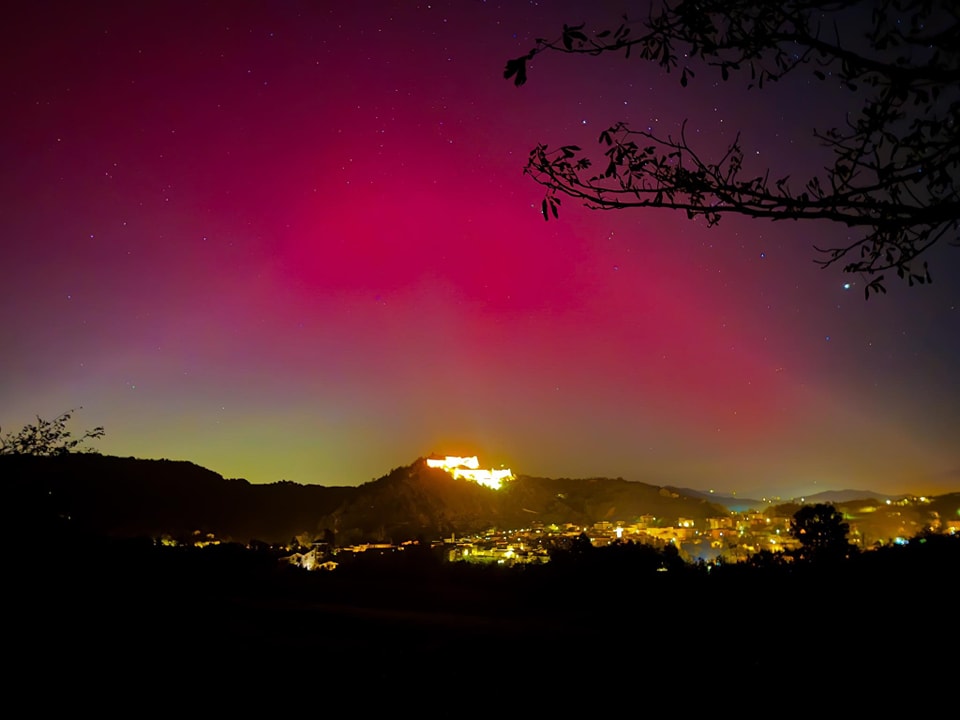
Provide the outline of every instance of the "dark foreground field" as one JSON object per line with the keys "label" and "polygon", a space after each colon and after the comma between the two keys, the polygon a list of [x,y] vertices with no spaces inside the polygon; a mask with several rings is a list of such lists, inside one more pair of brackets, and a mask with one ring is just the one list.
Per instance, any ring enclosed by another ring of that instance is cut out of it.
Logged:
{"label": "dark foreground field", "polygon": [[926,554],[890,553],[830,567],[698,570],[688,567],[653,573],[591,560],[521,569],[441,564],[428,556],[388,559],[316,574],[280,565],[272,554],[236,548],[164,549],[133,541],[98,543],[8,556],[6,652],[12,662],[11,687],[43,704],[128,697],[136,687],[135,702],[166,701],[182,693],[236,701],[250,693],[277,693],[278,697],[362,687],[372,694],[384,688],[469,688],[487,698],[494,688],[511,687],[555,695],[576,688],[604,702],[626,702],[641,692],[699,692],[705,688],[876,687],[887,682],[928,684],[935,675],[958,670],[956,602],[958,543],[948,539]]}

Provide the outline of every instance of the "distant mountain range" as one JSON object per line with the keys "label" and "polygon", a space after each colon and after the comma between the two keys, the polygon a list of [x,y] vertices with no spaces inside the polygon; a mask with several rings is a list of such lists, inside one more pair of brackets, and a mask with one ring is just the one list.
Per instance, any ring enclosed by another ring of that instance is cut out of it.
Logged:
{"label": "distant mountain range", "polygon": [[825,491],[800,498],[794,498],[795,502],[801,500],[808,504],[826,503],[828,504],[845,503],[857,500],[870,499],[879,501],[892,500],[898,500],[906,496],[904,495],[896,495],[882,494],[865,490],[860,490],[844,489],[846,490]]}
{"label": "distant mountain range", "polygon": [[[825,491],[800,498],[777,498],[775,502],[803,502],[807,504],[825,503],[829,504],[846,503],[854,501],[869,499],[881,501],[901,499],[904,495],[894,496],[886,495],[867,490],[846,489],[834,491]],[[773,504],[774,500],[769,498],[759,500],[755,499],[709,493],[687,488],[668,487],[668,489],[691,498],[700,498],[721,505],[734,512],[741,512],[762,509]]]}
{"label": "distant mountain range", "polygon": [[[669,526],[686,517],[702,528],[707,518],[767,505],[760,502],[609,478],[559,479],[519,476],[497,491],[449,475],[445,470],[428,468],[424,458],[395,469],[380,478],[357,487],[327,487],[289,482],[255,485],[241,479],[228,479],[190,462],[125,458],[87,454],[72,454],[58,457],[0,456],[0,482],[8,510],[3,527],[10,538],[30,537],[35,533],[69,528],[73,532],[122,537],[214,538],[232,541],[288,542],[295,537],[310,540],[331,536],[341,544],[366,541],[387,542],[475,533],[492,527],[511,529],[528,527],[535,523],[588,525],[601,521],[632,523],[644,515],[651,524]],[[851,512],[862,514],[861,507],[876,504],[885,496],[863,491],[842,491],[805,498],[807,502],[839,502],[855,497]],[[949,511],[952,496],[943,505]]]}
{"label": "distant mountain range", "polygon": [[680,488],[669,486],[666,489],[691,498],[699,498],[722,506],[733,512],[744,512],[750,510],[763,508],[771,504],[765,501],[747,498],[740,498],[733,496],[719,495],[711,492],[709,493],[688,488]]}

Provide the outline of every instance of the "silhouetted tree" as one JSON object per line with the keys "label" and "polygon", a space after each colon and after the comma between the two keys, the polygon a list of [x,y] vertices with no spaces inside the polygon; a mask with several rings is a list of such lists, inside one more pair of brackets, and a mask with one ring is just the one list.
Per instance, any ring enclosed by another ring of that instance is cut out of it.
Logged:
{"label": "silhouetted tree", "polygon": [[712,158],[689,144],[685,129],[665,137],[618,122],[598,136],[604,159],[599,173],[578,145],[538,146],[531,151],[525,171],[547,189],[541,208],[545,219],[557,215],[562,194],[599,209],[658,207],[685,211],[688,217],[703,216],[711,227],[727,213],[776,220],[828,220],[850,227],[856,236],[845,246],[823,249],[822,267],[841,262],[844,271],[866,275],[865,293],[885,291],[883,271],[892,270],[911,284],[930,281],[927,264],[917,258],[940,240],[956,242],[960,217],[960,91],[960,5],[950,0],[783,0],[774,3],[749,0],[653,0],[645,20],[636,23],[624,16],[621,25],[588,34],[584,24],[564,26],[559,38],[539,40],[527,54],[507,62],[504,76],[519,86],[527,81],[528,62],[545,51],[582,55],[633,54],[669,72],[678,70],[681,87],[695,78],[694,65],[705,66],[725,80],[749,72],[749,87],[759,88],[804,68],[819,80],[851,93],[838,127],[815,129],[812,136],[833,153],[833,164],[823,174],[794,185],[786,174],[768,170],[746,176],[740,136]]}
{"label": "silhouetted tree", "polygon": [[75,451],[86,442],[101,438],[105,433],[104,428],[100,426],[86,431],[79,437],[74,437],[66,427],[76,410],[72,409],[51,420],[45,420],[37,415],[35,424],[25,425],[20,431],[0,437],[0,455],[25,455],[48,456],[64,455]]}
{"label": "silhouetted tree", "polygon": [[572,554],[581,555],[589,552],[594,549],[593,545],[589,537],[585,532],[581,532],[577,537],[572,540],[569,550]]}
{"label": "silhouetted tree", "polygon": [[662,551],[663,561],[663,567],[669,570],[678,571],[684,569],[686,564],[681,556],[679,548],[675,544],[669,543],[664,546]]}
{"label": "silhouetted tree", "polygon": [[786,567],[785,555],[781,552],[773,552],[767,549],[762,549],[751,556],[747,561],[746,565],[753,569],[761,571],[769,571]]}
{"label": "silhouetted tree", "polygon": [[802,545],[802,556],[809,559],[822,559],[843,557],[853,547],[847,542],[848,524],[843,521],[843,516],[834,506],[827,504],[817,504],[800,508],[791,519],[790,532]]}

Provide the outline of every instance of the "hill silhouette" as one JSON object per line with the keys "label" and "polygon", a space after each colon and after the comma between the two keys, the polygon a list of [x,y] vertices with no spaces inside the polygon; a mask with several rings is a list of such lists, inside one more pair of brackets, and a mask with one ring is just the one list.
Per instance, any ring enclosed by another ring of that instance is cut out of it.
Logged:
{"label": "hill silhouette", "polygon": [[51,457],[19,456],[0,456],[0,476],[11,507],[19,508],[8,531],[18,527],[30,535],[41,529],[115,537],[159,537],[166,534],[178,539],[210,534],[222,539],[242,541],[257,539],[267,542],[289,541],[297,532],[316,529],[317,517],[336,508],[354,488],[310,486],[283,481],[265,485],[253,485],[242,479],[230,480],[190,462],[113,457],[90,454],[71,454]]}
{"label": "hill silhouette", "polygon": [[380,541],[401,541],[418,537],[470,533],[493,527],[512,529],[527,527],[533,523],[589,525],[603,520],[632,522],[642,515],[650,515],[672,525],[680,516],[703,521],[707,517],[728,514],[724,508],[701,499],[692,499],[653,485],[611,478],[555,479],[520,475],[498,491],[453,477],[442,470],[428,467],[422,458],[409,466],[396,468],[387,475],[357,488],[357,493],[333,513],[322,520],[321,524],[335,529],[341,539],[347,534],[356,539]]}
{"label": "hill silhouette", "polygon": [[589,524],[603,520],[631,522],[646,514],[669,526],[681,516],[698,520],[727,513],[723,507],[651,485],[611,478],[557,479],[520,476],[498,491],[452,477],[442,470],[429,468],[422,458],[359,487],[303,485],[287,481],[257,486],[241,479],[228,479],[190,462],[111,457],[92,454],[74,454],[52,457],[0,456],[0,472],[10,505],[21,510],[7,532],[34,533],[43,528],[117,537],[158,537],[167,535],[180,539],[208,535],[230,541],[287,542],[297,536],[322,537],[327,530],[335,531],[338,542],[391,542],[472,533],[491,527],[506,529],[525,527],[535,522]]}

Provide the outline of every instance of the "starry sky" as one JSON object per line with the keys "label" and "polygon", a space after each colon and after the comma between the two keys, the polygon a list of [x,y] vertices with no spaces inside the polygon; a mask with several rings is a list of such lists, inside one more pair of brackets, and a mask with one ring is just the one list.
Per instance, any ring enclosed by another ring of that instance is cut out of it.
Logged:
{"label": "starry sky", "polygon": [[666,210],[599,212],[565,202],[558,221],[543,222],[542,189],[521,171],[536,143],[595,145],[600,131],[620,120],[667,135],[686,125],[691,141],[715,152],[741,131],[749,163],[804,173],[825,165],[811,129],[841,123],[850,96],[804,75],[758,92],[700,71],[688,86],[639,59],[538,56],[522,89],[503,79],[504,64],[569,23],[608,24],[623,11],[623,2],[482,2],[478,0],[218,2],[35,2],[5,10],[0,58],[0,301],[0,423],[3,433],[80,406],[71,428],[106,427],[96,449],[114,455],[190,460],[232,478],[355,486],[431,453],[481,456],[481,463],[552,478],[606,476],[753,496],[789,496],[842,488],[931,494],[960,488],[960,250],[944,246],[929,253],[934,284],[916,289],[891,283],[888,294],[865,301],[859,279],[816,266],[814,246],[844,241],[846,228],[725,218],[715,229]]}

